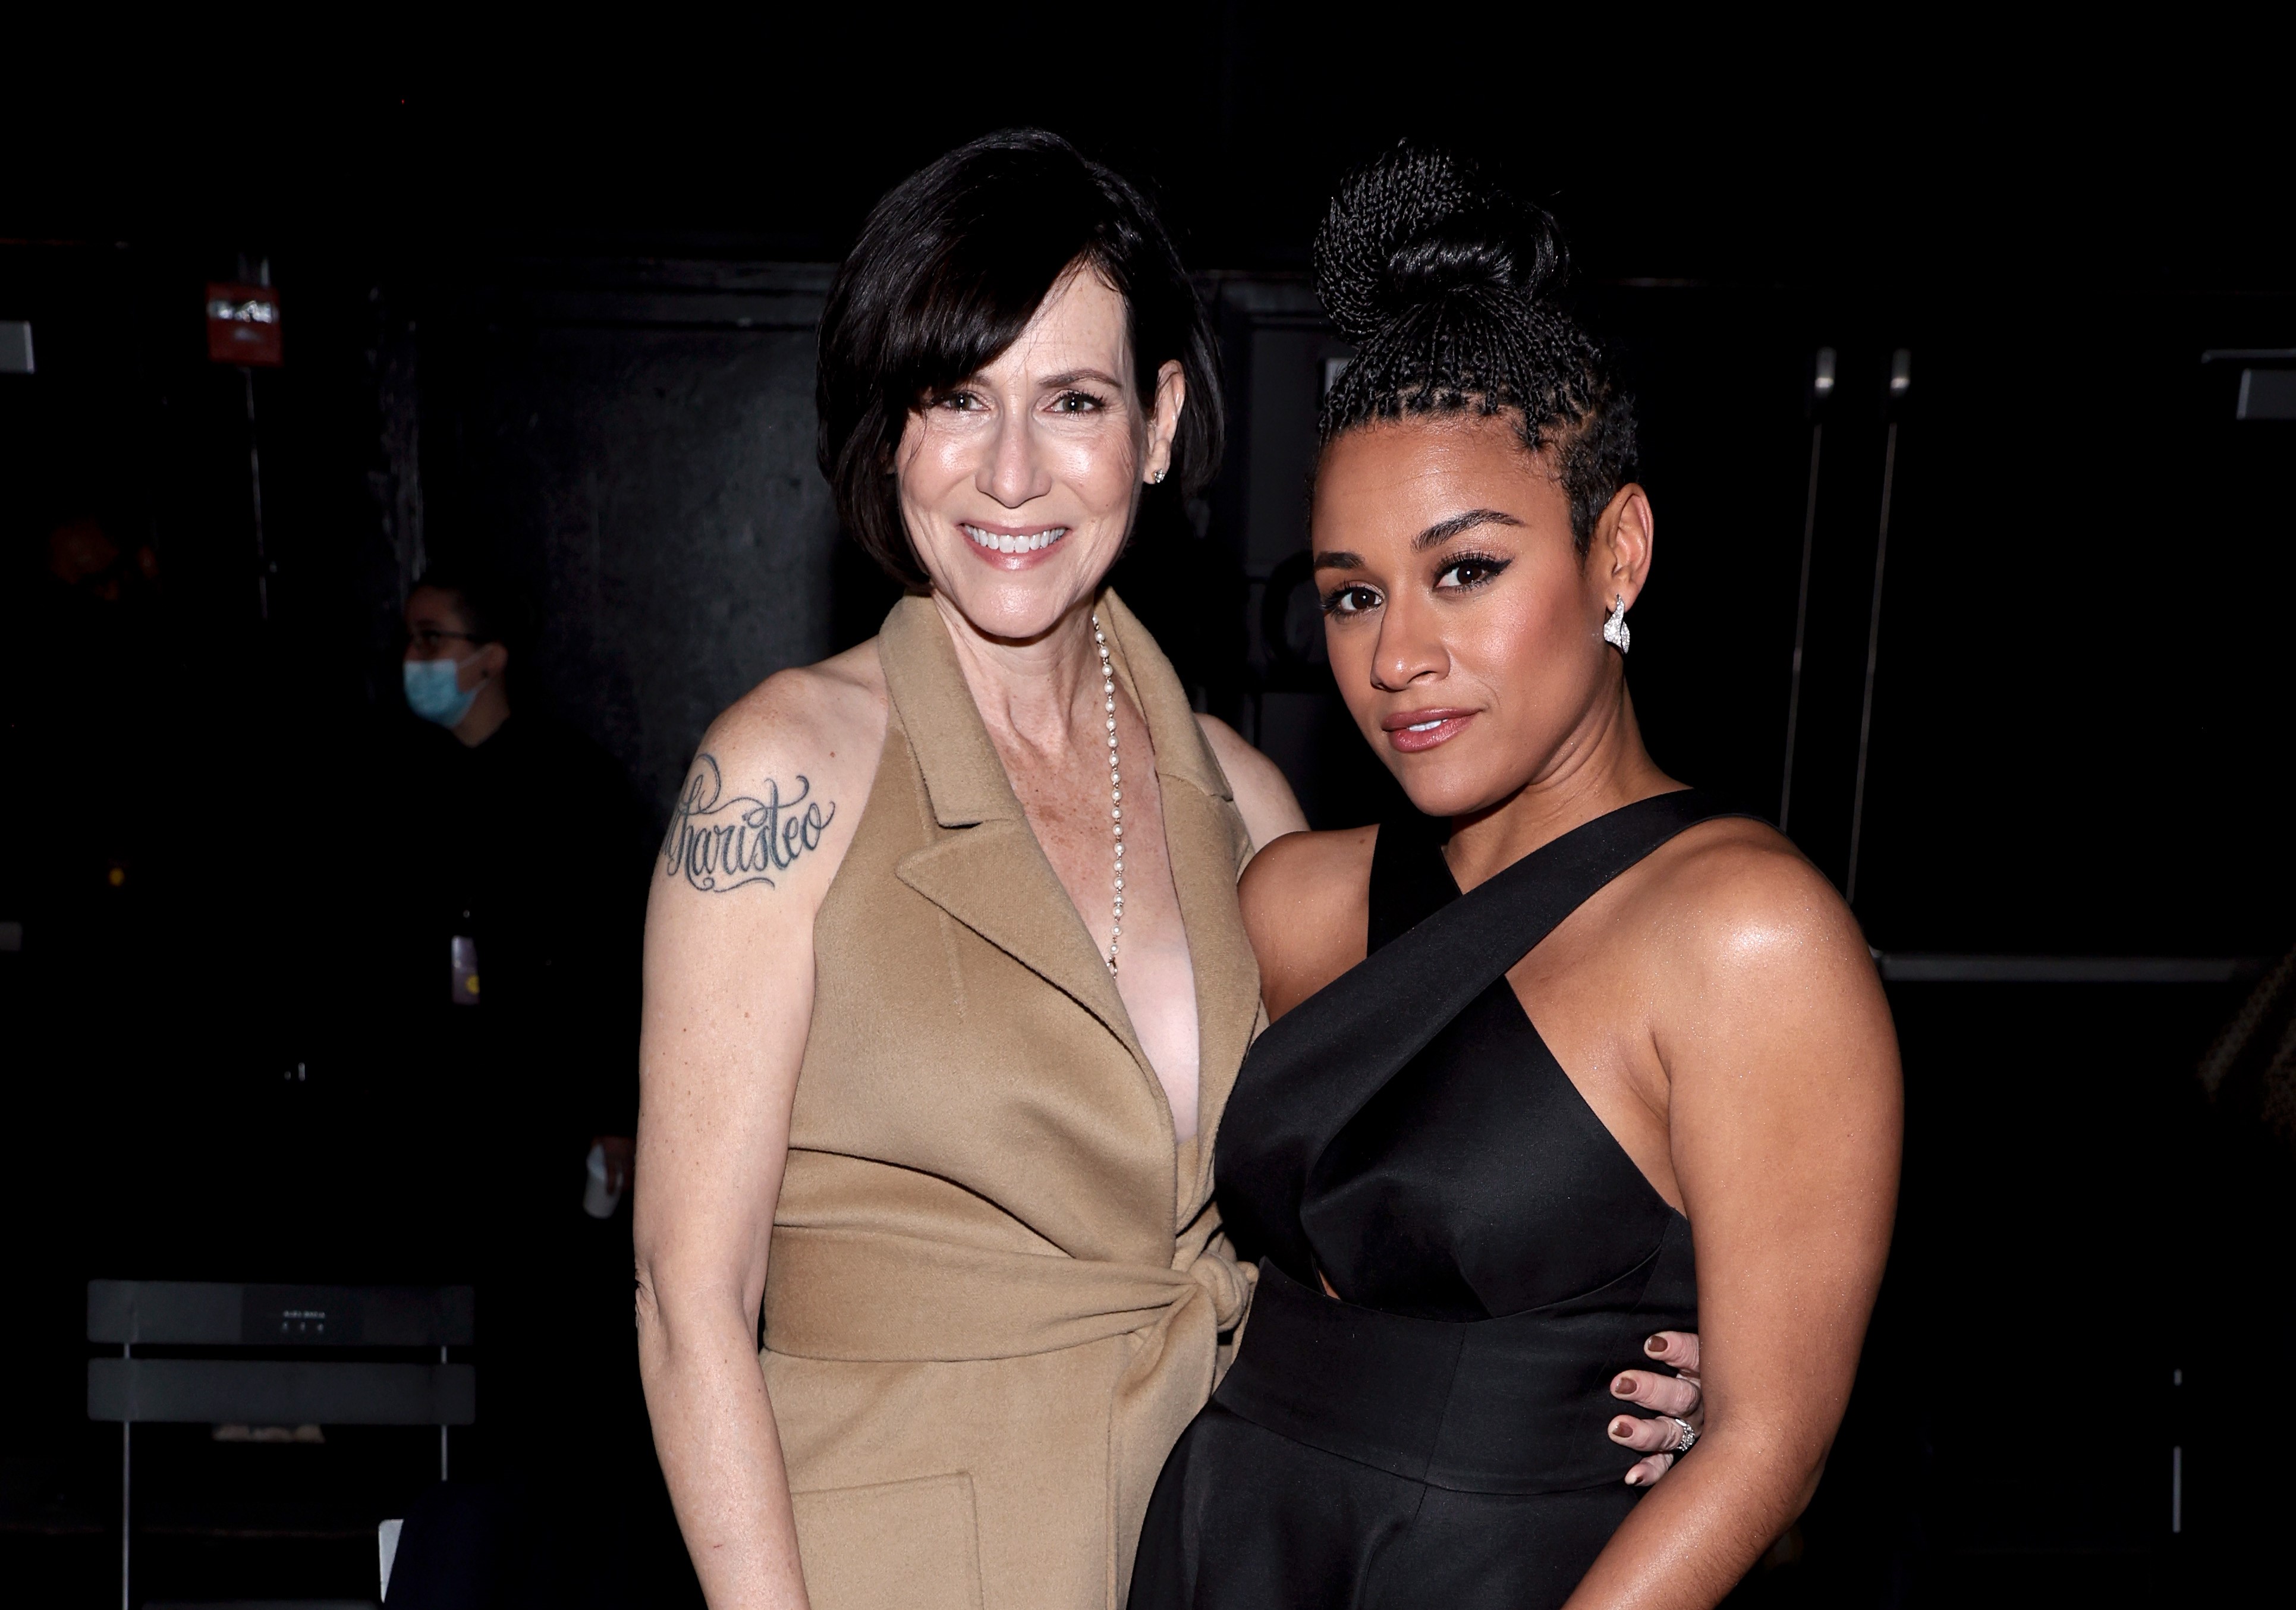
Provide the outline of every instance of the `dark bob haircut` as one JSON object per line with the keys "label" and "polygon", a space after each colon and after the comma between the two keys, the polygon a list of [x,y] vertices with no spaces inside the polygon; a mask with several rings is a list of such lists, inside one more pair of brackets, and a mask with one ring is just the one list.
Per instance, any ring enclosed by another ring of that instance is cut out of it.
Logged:
{"label": "dark bob haircut", "polygon": [[909,415],[936,393],[978,374],[1015,341],[1070,265],[1086,264],[1126,300],[1134,365],[1143,407],[1152,406],[1159,372],[1168,360],[1181,363],[1187,391],[1172,451],[1172,474],[1183,496],[1197,491],[1217,471],[1224,430],[1217,346],[1202,307],[1164,229],[1145,199],[1125,179],[1049,132],[1017,129],[985,136],[951,152],[903,182],[878,202],[832,283],[823,316],[817,371],[818,456],[848,530],[890,576],[910,587],[926,581],[903,523],[890,465]]}

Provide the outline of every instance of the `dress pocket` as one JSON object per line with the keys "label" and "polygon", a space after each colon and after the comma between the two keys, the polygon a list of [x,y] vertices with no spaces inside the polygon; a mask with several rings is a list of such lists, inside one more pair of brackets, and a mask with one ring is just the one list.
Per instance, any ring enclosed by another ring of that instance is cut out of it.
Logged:
{"label": "dress pocket", "polygon": [[814,1610],[981,1610],[981,1592],[974,1494],[970,1475],[956,1473],[890,1483],[794,1493],[792,1499],[808,1594]]}

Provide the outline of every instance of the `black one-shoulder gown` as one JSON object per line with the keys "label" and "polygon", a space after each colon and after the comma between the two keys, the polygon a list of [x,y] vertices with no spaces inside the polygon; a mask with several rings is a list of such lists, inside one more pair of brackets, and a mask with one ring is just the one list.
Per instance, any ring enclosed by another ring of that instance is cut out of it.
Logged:
{"label": "black one-shoulder gown", "polygon": [[1613,1375],[1637,1363],[1651,1331],[1695,1328],[1695,1282],[1688,1224],[1658,1195],[1553,1058],[1504,974],[1595,891],[1686,827],[1726,812],[1693,791],[1643,800],[1572,831],[1462,896],[1442,857],[1439,826],[1420,819],[1382,826],[1371,870],[1369,957],[1269,1028],[1251,1050],[1226,1107],[1215,1156],[1223,1219],[1239,1247],[1261,1254],[1259,1280],[1235,1365],[1169,1456],[1146,1516],[1130,1593],[1130,1610],[1334,1610],[1346,1606],[1526,1610],[1562,1605],[1640,1495],[1621,1480],[1637,1456],[1607,1439]]}

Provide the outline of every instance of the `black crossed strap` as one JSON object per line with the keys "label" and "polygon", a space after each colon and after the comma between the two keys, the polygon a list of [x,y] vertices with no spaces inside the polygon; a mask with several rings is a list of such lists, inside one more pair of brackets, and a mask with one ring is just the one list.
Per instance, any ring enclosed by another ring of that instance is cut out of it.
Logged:
{"label": "black crossed strap", "polygon": [[1225,1110],[1215,1154],[1223,1218],[1241,1249],[1271,1258],[1298,1278],[1313,1280],[1314,1259],[1299,1217],[1312,1168],[1346,1123],[1447,1025],[1598,891],[1682,832],[1703,821],[1739,814],[1697,790],[1681,790],[1636,801],[1566,833],[1424,918],[1274,1023],[1252,1047]]}

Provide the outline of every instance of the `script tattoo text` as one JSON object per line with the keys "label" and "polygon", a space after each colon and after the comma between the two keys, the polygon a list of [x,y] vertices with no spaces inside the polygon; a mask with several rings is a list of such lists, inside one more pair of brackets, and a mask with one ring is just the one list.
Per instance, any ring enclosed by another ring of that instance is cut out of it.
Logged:
{"label": "script tattoo text", "polygon": [[711,753],[701,752],[674,807],[663,849],[666,878],[682,877],[696,891],[722,892],[756,883],[775,887],[774,874],[787,870],[801,855],[817,849],[836,812],[835,803],[811,799],[809,779],[800,774],[793,796],[783,798],[777,780],[767,779],[763,799],[743,794],[726,799],[719,764]]}

